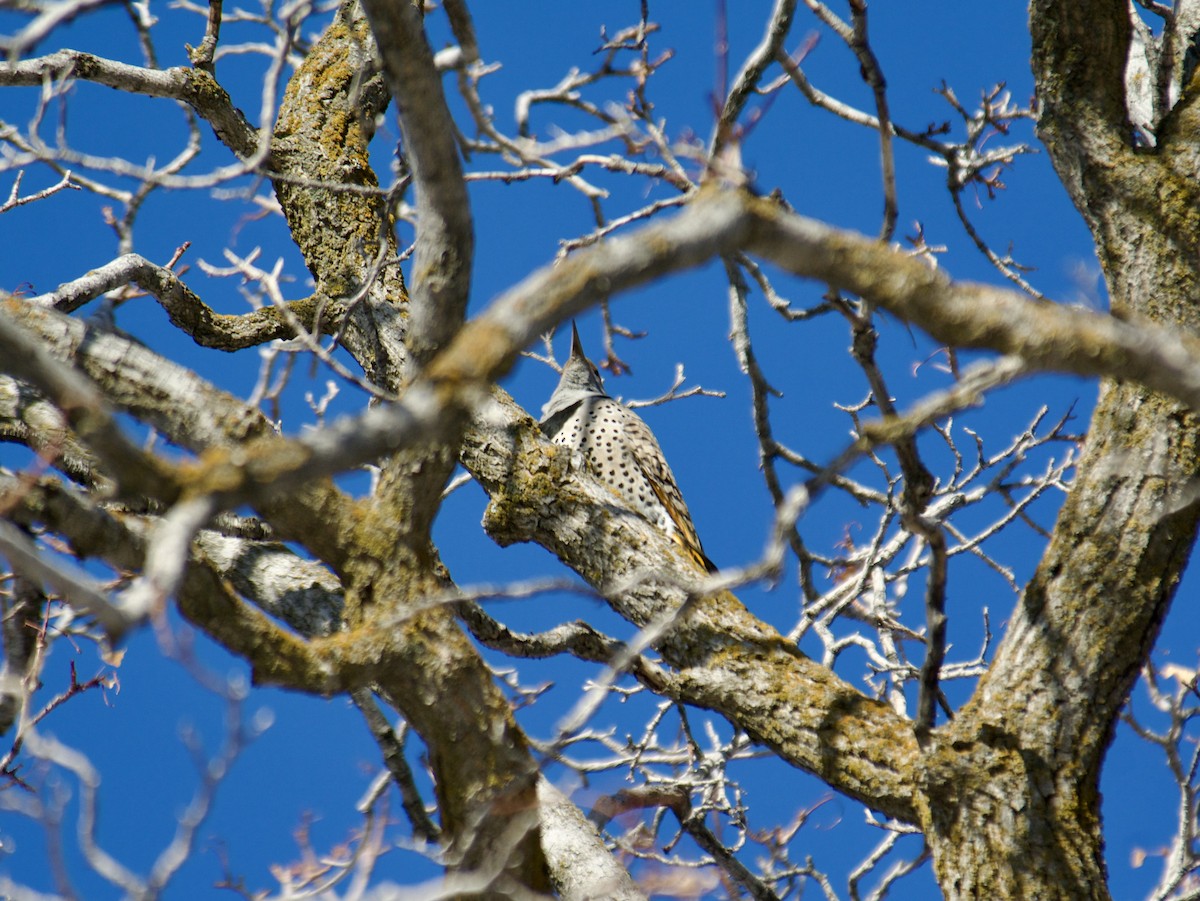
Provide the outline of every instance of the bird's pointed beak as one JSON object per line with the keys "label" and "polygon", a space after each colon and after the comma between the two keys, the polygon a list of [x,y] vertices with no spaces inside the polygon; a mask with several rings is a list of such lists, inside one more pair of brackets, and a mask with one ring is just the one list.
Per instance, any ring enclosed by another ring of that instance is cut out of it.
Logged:
{"label": "bird's pointed beak", "polygon": [[571,355],[576,356],[577,355],[581,357],[585,356],[575,322],[572,320],[572,334]]}

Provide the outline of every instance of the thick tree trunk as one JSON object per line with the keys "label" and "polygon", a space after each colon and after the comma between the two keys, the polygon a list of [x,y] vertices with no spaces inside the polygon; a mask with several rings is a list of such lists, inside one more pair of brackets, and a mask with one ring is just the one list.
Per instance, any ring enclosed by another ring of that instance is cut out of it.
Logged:
{"label": "thick tree trunk", "polygon": [[[1195,539],[1199,514],[1189,484],[1200,463],[1197,420],[1176,403],[1137,386],[1104,382],[1072,492],[1060,513],[1051,544],[1015,612],[996,659],[972,701],[932,744],[926,759],[923,819],[939,882],[947,898],[1108,898],[1101,834],[1098,783],[1102,760],[1124,700],[1157,634]],[[1135,151],[1124,105],[1124,69],[1129,37],[1129,13],[1125,0],[1098,0],[1088,3],[1035,2],[1030,9],[1040,108],[1039,128],[1055,166],[1095,237],[1115,316],[1146,318],[1196,331],[1195,286],[1200,283],[1195,172],[1188,170],[1192,156],[1162,140],[1156,153]]]}
{"label": "thick tree trunk", "polygon": [[1173,403],[1137,387],[1107,385],[1097,407],[1076,483],[1059,517],[1053,540],[1013,619],[997,657],[971,704],[945,729],[926,759],[924,796],[929,807],[924,820],[940,883],[948,898],[1107,898],[1097,784],[1102,760],[1117,714],[1158,630],[1195,536],[1198,512],[1184,492],[1198,463],[1195,422]]}

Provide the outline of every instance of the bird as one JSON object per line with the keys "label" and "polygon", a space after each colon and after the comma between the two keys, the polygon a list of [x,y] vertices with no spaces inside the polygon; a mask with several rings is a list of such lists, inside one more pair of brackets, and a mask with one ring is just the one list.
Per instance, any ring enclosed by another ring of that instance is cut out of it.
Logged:
{"label": "bird", "polygon": [[559,383],[542,409],[540,424],[543,431],[554,443],[580,453],[584,458],[589,469],[599,480],[614,490],[630,509],[666,533],[700,566],[711,574],[718,570],[705,554],[689,511],[659,444],[651,430],[635,412],[606,393],[598,369],[585,354],[574,322],[570,354],[562,369]]}

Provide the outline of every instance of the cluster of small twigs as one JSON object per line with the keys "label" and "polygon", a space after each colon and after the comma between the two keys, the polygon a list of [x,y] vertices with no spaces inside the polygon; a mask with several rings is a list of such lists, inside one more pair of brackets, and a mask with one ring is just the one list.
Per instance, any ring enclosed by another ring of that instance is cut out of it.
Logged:
{"label": "cluster of small twigs", "polygon": [[1161,752],[1171,781],[1177,794],[1175,833],[1162,848],[1142,848],[1135,851],[1134,866],[1142,866],[1149,857],[1163,858],[1163,873],[1149,897],[1156,901],[1192,897],[1200,886],[1200,852],[1197,848],[1197,833],[1200,828],[1200,747],[1197,743],[1195,723],[1200,714],[1197,670],[1176,664],[1146,666],[1141,683],[1152,709],[1144,715],[1136,713],[1136,695],[1122,717],[1135,734]]}
{"label": "cluster of small twigs", "polygon": [[[955,427],[953,413],[978,401],[982,391],[1007,384],[1023,372],[1010,360],[971,374],[925,400],[903,433],[898,468],[888,461],[894,441],[867,442],[875,476],[861,479],[807,457],[775,438],[768,404],[773,391],[753,352],[745,313],[752,282],[787,322],[801,322],[835,310],[845,314],[857,334],[875,336],[871,311],[839,297],[799,312],[776,292],[769,274],[747,257],[728,262],[735,348],[752,388],[763,472],[789,545],[798,558],[804,604],[790,638],[799,641],[810,631],[818,637],[831,668],[850,646],[866,651],[868,686],[906,713],[905,689],[912,681],[921,684],[920,719],[931,727],[935,702],[950,712],[939,681],[978,678],[986,669],[991,633],[983,610],[984,642],[967,660],[945,660],[945,630],[901,621],[896,605],[911,581],[927,581],[929,618],[944,617],[947,560],[969,554],[997,573],[1014,595],[1019,586],[1010,568],[990,552],[994,539],[1014,523],[1039,529],[1027,510],[1049,493],[1067,491],[1078,437],[1068,433],[1066,416],[1044,428],[1045,410],[1001,451],[985,452],[981,436]],[[478,61],[475,45],[465,49],[459,83],[480,137],[463,140],[472,151],[499,155],[511,167],[470,177],[506,181],[542,177],[569,185],[585,196],[596,212],[596,231],[562,243],[564,255],[685,200],[710,177],[730,177],[731,150],[764,113],[749,104],[794,84],[814,103],[879,133],[884,150],[885,240],[894,232],[897,204],[891,141],[895,137],[929,151],[933,162],[949,169],[950,198],[971,239],[1004,275],[1040,297],[1018,274],[1020,264],[991,250],[967,217],[960,195],[975,186],[996,198],[1003,169],[1031,148],[1019,142],[996,147],[1016,121],[1031,119],[1029,110],[1015,106],[1002,85],[983,93],[978,111],[967,111],[946,84],[940,92],[962,123],[962,139],[954,139],[950,122],[917,133],[890,121],[882,70],[866,39],[866,6],[853,3],[851,23],[842,22],[825,4],[808,3],[816,16],[852,49],[877,100],[876,116],[862,113],[813,88],[800,67],[811,38],[793,55],[782,49],[795,5],[779,3],[762,42],[724,95],[725,99],[708,148],[672,137],[649,113],[648,78],[671,57],[648,49],[657,28],[645,18],[603,45],[601,63],[589,72],[574,71],[552,88],[527,92],[517,101],[516,134],[507,135],[480,96],[492,67]],[[756,897],[773,897],[802,877],[817,880],[830,898],[838,895],[812,861],[792,862],[778,833],[752,830],[727,767],[747,752],[744,736],[735,736],[702,756],[688,728],[686,711],[678,713],[685,738],[665,752],[657,726],[671,705],[663,703],[642,741],[616,742],[608,733],[561,734],[552,745],[555,759],[581,774],[635,766],[628,759],[674,761],[676,773],[641,771],[633,779],[641,789],[621,792],[597,805],[601,820],[612,829],[615,811],[653,810],[615,838],[619,847],[668,867],[681,836],[689,835],[702,855],[688,863],[715,862],[737,889]],[[830,554],[809,551],[787,507],[781,463],[877,512],[863,516],[877,525],[867,543]],[[677,194],[609,219],[602,210],[606,191],[582,176],[590,168],[611,174],[636,175]],[[597,124],[538,144],[532,137],[531,112],[553,104],[590,116]],[[897,418],[881,367],[870,352],[856,357],[873,390],[865,401],[848,409],[856,435],[863,435],[861,415],[866,409]],[[921,428],[930,428],[950,451],[951,466],[935,473],[926,468],[913,438]],[[606,78],[633,78],[624,105],[599,106],[583,93]],[[741,873],[734,857],[749,841],[770,849],[760,878]],[[1004,507],[988,526],[967,531],[952,519],[999,498]],[[887,834],[852,881],[876,871],[906,828],[886,823]],[[586,740],[600,744],[611,757],[604,765],[565,757],[564,748]],[[545,654],[548,636],[509,636],[508,653]],[[877,889],[878,895],[925,858],[893,862]],[[624,365],[613,348],[613,324],[605,308],[607,367],[619,374]],[[737,836],[720,843],[699,823],[706,817]],[[558,649],[596,660],[561,633]],[[728,576],[733,585],[758,577],[754,565]],[[653,679],[651,661],[640,660],[634,670],[645,683]],[[617,142],[621,153],[605,157],[591,151],[605,142]],[[660,831],[667,810],[675,814],[671,839]],[[929,484],[927,497],[907,496],[912,483]],[[764,80],[771,62],[784,71],[771,83]],[[820,591],[818,572],[832,576],[834,587]],[[720,772],[701,777],[695,759]],[[808,817],[801,811],[788,833],[789,839]],[[608,689],[623,697],[633,689],[612,683]],[[625,51],[636,63],[622,66],[616,51]],[[1030,458],[1041,458],[1043,469],[1031,474]],[[930,254],[922,236],[916,252]]]}

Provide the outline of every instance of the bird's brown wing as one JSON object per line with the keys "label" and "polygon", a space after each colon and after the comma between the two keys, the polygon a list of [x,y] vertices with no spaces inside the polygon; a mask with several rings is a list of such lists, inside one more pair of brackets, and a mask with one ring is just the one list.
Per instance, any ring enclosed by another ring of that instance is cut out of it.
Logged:
{"label": "bird's brown wing", "polygon": [[716,572],[718,568],[705,555],[698,535],[685,502],[670,469],[652,432],[640,418],[633,417],[627,427],[631,431],[635,432],[633,445],[650,446],[656,453],[650,454],[633,454],[634,461],[645,475],[653,491],[676,527],[674,538],[681,546],[702,568],[711,573]]}

